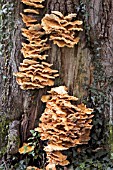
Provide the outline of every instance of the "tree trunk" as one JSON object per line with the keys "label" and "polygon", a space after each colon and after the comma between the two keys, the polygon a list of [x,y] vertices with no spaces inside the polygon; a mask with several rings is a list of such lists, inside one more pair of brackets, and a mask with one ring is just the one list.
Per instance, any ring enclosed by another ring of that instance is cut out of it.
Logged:
{"label": "tree trunk", "polygon": [[[40,19],[46,13],[50,13],[53,9],[62,12],[65,16],[69,13],[77,13],[79,18],[84,20],[84,26],[83,24],[84,31],[80,35],[80,43],[73,48],[59,48],[50,41],[51,48],[48,53],[49,53],[48,61],[53,64],[53,69],[58,69],[60,74],[59,78],[55,82],[55,86],[63,85],[67,86],[71,95],[75,95],[82,100],[85,98],[89,97],[89,90],[87,89],[95,88],[98,94],[101,92],[107,92],[108,87],[113,93],[112,83],[113,79],[112,80],[113,67],[112,69],[113,59],[113,0],[98,0],[100,1],[92,0],[83,0],[82,2],[77,0],[47,0],[45,3],[45,8],[39,18]],[[0,76],[1,85],[0,92],[0,112],[1,117],[0,126],[2,130],[0,139],[1,155],[3,155],[7,152],[9,154],[13,154],[17,153],[19,147],[20,141],[22,142],[26,140],[30,134],[29,130],[34,128],[38,124],[39,118],[44,109],[44,106],[41,101],[41,96],[47,92],[47,88],[38,90],[31,90],[25,91],[20,89],[13,75],[13,72],[17,72],[20,63],[23,59],[22,55],[20,52],[21,47],[21,43],[23,39],[21,35],[21,28],[24,27],[21,19],[20,12],[22,12],[23,6],[19,0],[13,1],[15,0],[1,0],[2,6],[2,18],[1,16],[2,24],[2,52],[0,60],[1,65]],[[15,138],[11,138],[11,133],[15,134]],[[95,95],[90,89],[90,95]],[[16,144],[12,147],[12,142]],[[20,136],[20,139],[17,137]]]}

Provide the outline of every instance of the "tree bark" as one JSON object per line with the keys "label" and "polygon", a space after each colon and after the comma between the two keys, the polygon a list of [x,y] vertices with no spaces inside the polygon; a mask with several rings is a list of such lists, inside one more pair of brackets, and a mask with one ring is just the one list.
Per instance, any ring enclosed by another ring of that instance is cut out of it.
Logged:
{"label": "tree bark", "polygon": [[[74,0],[47,0],[45,3],[45,8],[40,15],[39,20],[45,13],[49,13],[53,10],[61,11],[65,15],[71,13],[78,12],[78,18],[84,19],[84,31],[80,35],[80,43],[73,48],[59,48],[50,41],[51,48],[48,53],[49,53],[48,61],[53,64],[53,69],[58,69],[60,74],[59,78],[55,82],[55,86],[63,85],[67,86],[71,95],[75,95],[81,99],[88,96],[88,92],[85,87],[90,87],[95,84],[98,90],[106,90],[107,83],[101,79],[105,74],[105,80],[107,76],[112,79],[113,67],[112,69],[113,59],[113,17],[112,19],[113,11],[113,4],[112,0],[100,0],[98,1],[94,0],[86,1],[88,0],[83,0],[82,3],[84,6],[80,5],[82,1]],[[23,39],[21,35],[21,28],[24,27],[21,19],[20,12],[22,12],[23,6],[19,0],[13,1],[15,0],[2,0],[2,6],[6,4],[7,12],[6,14],[2,13],[2,53],[3,53],[0,59],[1,66],[0,79],[1,83],[0,94],[0,112],[1,118],[0,125],[2,129],[0,144],[0,147],[3,148],[1,152],[2,156],[6,152],[13,154],[17,152],[17,149],[11,149],[10,142],[8,145],[8,152],[6,146],[8,142],[10,133],[16,129],[18,132],[16,133],[20,135],[21,142],[25,141],[30,134],[29,130],[34,128],[38,124],[39,118],[45,108],[41,101],[41,96],[46,93],[48,88],[37,90],[31,90],[25,91],[20,89],[13,75],[13,72],[17,72],[20,63],[23,59],[22,55],[20,52],[21,47],[21,43]],[[16,121],[18,121],[17,126],[10,126]],[[14,148],[19,148],[19,139]],[[7,8],[13,4],[13,11]],[[12,130],[8,130],[8,127],[13,127]],[[101,72],[101,64],[104,69]],[[111,83],[109,87],[112,93]],[[85,12],[83,12],[83,7],[85,8]],[[102,82],[104,84],[102,87]],[[99,53],[99,57],[97,56]],[[3,129],[7,127],[7,129]],[[95,64],[100,63],[97,65]]]}

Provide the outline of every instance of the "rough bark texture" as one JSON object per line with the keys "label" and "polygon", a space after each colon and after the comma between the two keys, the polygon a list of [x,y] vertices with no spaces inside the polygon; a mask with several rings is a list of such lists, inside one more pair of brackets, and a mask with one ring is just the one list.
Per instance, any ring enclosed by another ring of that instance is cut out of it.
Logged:
{"label": "rough bark texture", "polygon": [[[40,99],[42,95],[46,93],[47,89],[39,90],[34,90],[24,91],[20,89],[15,80],[13,72],[17,72],[20,61],[22,61],[22,56],[20,52],[22,39],[21,32],[21,28],[23,25],[21,18],[19,14],[22,10],[23,7],[20,0],[15,0],[17,1],[10,0],[11,3],[14,4],[14,10],[11,17],[9,14],[10,20],[12,23],[11,25],[7,23],[5,27],[5,14],[2,22],[3,26],[2,31],[5,32],[10,31],[8,32],[9,36],[7,40],[4,36],[2,40],[4,54],[0,58],[1,67],[0,82],[1,80],[0,99],[0,108],[1,120],[0,125],[6,128],[6,125],[14,121],[19,121],[20,127],[15,129],[17,130],[18,128],[22,143],[29,135],[29,130],[34,128],[35,125],[37,125],[38,120],[44,108],[44,107]],[[49,51],[49,55],[48,60],[53,64],[53,68],[59,70],[60,76],[55,83],[56,86],[61,85],[65,85],[69,88],[69,93],[81,98],[85,95],[87,96],[87,91],[83,89],[86,85],[90,87],[94,80],[93,76],[93,72],[96,68],[93,64],[94,57],[91,50],[86,45],[87,39],[86,35],[87,31],[85,31],[80,34],[81,39],[78,45],[71,49],[67,48],[59,48],[55,45],[51,43],[51,48]],[[86,4],[86,10],[89,15],[87,18],[87,22],[90,26],[90,30],[88,31],[90,39],[90,44],[93,45],[95,41],[99,42],[99,45],[101,49],[101,59],[98,61],[103,64],[105,71],[107,75],[112,77],[113,69],[112,67],[113,63],[113,0],[91,0],[89,1],[83,0],[83,3]],[[57,10],[61,12],[65,15],[69,13],[77,12],[77,8],[80,3],[78,0],[47,0],[45,3],[45,10],[43,10],[41,16],[43,16],[45,12],[49,13],[53,10]],[[9,135],[7,128],[6,131],[2,130],[0,143],[0,147],[3,148],[4,144],[6,145],[7,142],[3,143],[3,141],[7,141],[6,138],[6,134]],[[5,0],[1,2],[4,4],[8,2]],[[14,152],[10,150],[10,154],[14,154]],[[10,48],[10,41],[13,44]],[[82,19],[82,15],[78,16]],[[18,148],[18,144],[14,146]],[[6,122],[7,119],[7,123],[2,122],[4,121]],[[9,144],[8,142],[8,147],[10,147]],[[15,128],[15,126],[12,127]]]}

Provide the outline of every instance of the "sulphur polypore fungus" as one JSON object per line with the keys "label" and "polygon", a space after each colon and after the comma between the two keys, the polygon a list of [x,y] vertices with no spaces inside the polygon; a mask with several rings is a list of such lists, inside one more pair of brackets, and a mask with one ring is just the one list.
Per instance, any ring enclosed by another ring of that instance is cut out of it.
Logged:
{"label": "sulphur polypore fungus", "polygon": [[58,75],[58,71],[56,70],[52,70],[50,67],[53,65],[46,62],[41,62],[41,63],[34,60],[25,59],[24,58],[23,63],[20,63],[19,72],[13,74],[16,76],[16,80],[17,82],[20,86],[20,88],[26,90],[31,89],[35,89],[44,88],[46,86],[52,86],[54,85],[54,81],[55,77],[59,76]]}
{"label": "sulphur polypore fungus", "polygon": [[45,7],[41,4],[41,3],[46,0],[21,0],[24,4],[35,8],[40,8],[38,9],[43,8]]}
{"label": "sulphur polypore fungus", "polygon": [[30,152],[34,150],[34,146],[30,146],[29,144],[25,143],[24,143],[22,147],[19,149],[19,153],[22,154],[24,154]]}
{"label": "sulphur polypore fungus", "polygon": [[43,39],[42,38],[43,35],[45,35],[45,31],[43,30],[41,25],[40,24],[36,24],[33,26],[29,27],[29,29],[22,28],[22,35],[26,37],[29,42],[30,43],[22,43],[22,47],[23,46],[21,50],[22,54],[23,54],[24,58],[28,58],[35,59],[45,60],[48,55],[43,53],[45,52],[45,51],[49,49],[50,49],[50,45],[48,44],[47,43],[47,38]]}
{"label": "sulphur polypore fungus", "polygon": [[39,11],[34,9],[24,9],[24,13],[30,13],[35,14],[39,14]]}
{"label": "sulphur polypore fungus", "polygon": [[28,15],[24,14],[21,13],[22,19],[25,24],[27,27],[32,26],[34,25],[32,24],[36,24],[37,20],[38,19],[36,19],[30,14],[39,14],[39,9],[45,8],[44,7],[41,3],[46,0],[22,0],[23,3],[28,6],[34,8],[32,9],[30,8],[24,9],[24,13],[28,13],[26,14]]}
{"label": "sulphur polypore fungus", "polygon": [[52,11],[52,14],[46,14],[44,18],[42,20],[42,26],[44,30],[45,30],[47,34],[50,34],[50,40],[53,40],[54,44],[56,44],[60,47],[62,47],[66,46],[72,48],[73,46],[79,42],[78,32],[84,30],[81,27],[81,26],[83,22],[79,20],[76,20],[76,14],[70,14],[66,16],[62,16],[64,15],[60,12],[58,11]]}
{"label": "sulphur polypore fungus", "polygon": [[56,165],[52,163],[50,163],[46,166],[46,170],[51,170],[49,169],[53,170],[57,170],[56,167]]}
{"label": "sulphur polypore fungus", "polygon": [[59,86],[61,87],[52,88],[49,92],[50,94],[48,98],[44,96],[41,101],[47,101],[46,108],[40,119],[39,127],[35,129],[36,131],[40,132],[41,140],[48,140],[47,147],[46,145],[44,149],[47,153],[48,162],[56,165],[60,165],[64,166],[70,163],[66,160],[67,156],[61,154],[61,150],[66,150],[77,145],[86,144],[87,144],[90,139],[90,131],[92,127],[91,123],[93,115],[91,114],[93,110],[89,108],[88,108],[83,104],[77,105],[73,105],[71,101],[75,101],[75,103],[78,99],[76,97],[68,95],[67,88],[63,86]]}
{"label": "sulphur polypore fungus", "polygon": [[59,165],[64,166],[69,164],[69,161],[67,160],[67,156],[62,154],[60,151],[54,151],[52,152],[47,152],[47,154],[48,162],[55,165]]}
{"label": "sulphur polypore fungus", "polygon": [[28,166],[26,170],[43,170],[41,169],[40,169],[34,166]]}
{"label": "sulphur polypore fungus", "polygon": [[21,12],[22,19],[25,24],[27,27],[31,26],[37,22],[37,18],[36,20],[31,14],[35,14],[35,15],[39,14],[39,9],[45,8],[44,7],[41,3],[46,0],[20,0],[26,5],[30,7],[26,9],[24,9],[24,13],[25,13],[27,14],[22,14]]}
{"label": "sulphur polypore fungus", "polygon": [[32,25],[36,24],[37,20],[37,18],[36,20],[33,16],[29,15],[26,15],[22,13],[19,14],[22,16],[23,23],[24,22],[27,27],[34,26]]}
{"label": "sulphur polypore fungus", "polygon": [[[50,67],[53,65],[46,62],[35,61],[38,59],[39,60],[46,60],[46,57],[49,55],[45,54],[46,49],[47,50],[51,48],[50,47],[47,43],[47,38],[43,38],[44,34],[45,36],[45,32],[42,28],[41,24],[39,24],[37,23],[37,19],[35,18],[31,15],[26,15],[21,13],[22,18],[24,23],[25,23],[28,28],[22,28],[22,35],[27,38],[27,42],[23,42],[21,51],[23,55],[24,58],[23,63],[20,63],[19,72],[13,74],[16,76],[16,80],[19,85],[20,85],[21,89],[27,90],[28,89],[35,89],[43,88],[46,86],[53,86],[54,84],[54,80],[58,75],[58,71],[56,70],[52,70]],[[22,0],[23,3],[29,6],[31,6],[35,8],[33,9],[25,9],[24,12],[26,13],[30,13],[37,14],[40,12],[36,9],[38,8],[42,8],[44,7],[41,3],[45,0]]]}

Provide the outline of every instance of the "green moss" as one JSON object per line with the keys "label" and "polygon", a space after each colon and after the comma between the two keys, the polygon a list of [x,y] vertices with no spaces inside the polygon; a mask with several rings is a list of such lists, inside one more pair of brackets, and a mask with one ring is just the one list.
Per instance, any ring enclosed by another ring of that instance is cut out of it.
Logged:
{"label": "green moss", "polygon": [[7,142],[8,128],[9,122],[5,116],[0,116],[0,127],[1,131],[0,136],[0,149],[1,147],[0,153],[0,157],[1,157],[6,153],[7,149]]}

